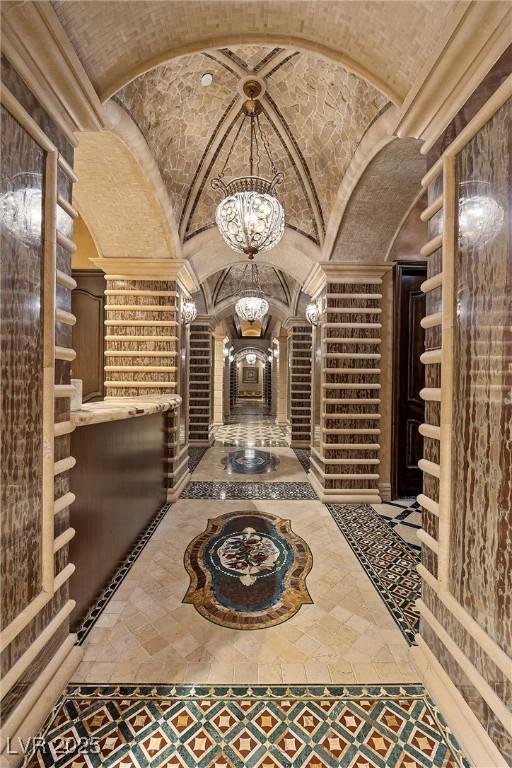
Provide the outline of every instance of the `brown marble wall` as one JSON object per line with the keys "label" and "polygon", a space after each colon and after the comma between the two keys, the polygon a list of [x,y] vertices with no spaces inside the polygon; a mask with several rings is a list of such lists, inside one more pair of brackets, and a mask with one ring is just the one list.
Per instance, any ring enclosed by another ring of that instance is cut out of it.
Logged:
{"label": "brown marble wall", "polygon": [[[459,236],[455,264],[456,315],[454,333],[454,357],[453,433],[459,437],[452,445],[452,480],[450,562],[450,589],[459,601],[487,633],[506,651],[512,652],[512,245],[509,199],[512,173],[512,101],[505,104],[462,151],[457,159],[457,172],[459,208]],[[486,200],[498,218],[490,223],[491,233],[478,235],[470,228],[468,211],[475,205],[485,205]]]}
{"label": "brown marble wall", "polygon": [[[427,315],[441,311],[443,303],[453,302],[454,312],[450,522],[449,541],[438,541],[443,551],[448,547],[448,591],[508,656],[512,656],[512,533],[512,421],[511,398],[512,256],[510,226],[512,182],[512,112],[510,100],[489,119],[455,157],[456,183],[455,187],[456,217],[453,296],[447,295],[445,284],[427,293]],[[508,708],[512,706],[512,685],[492,658],[440,599],[441,587],[434,589],[424,582],[423,601],[482,678],[482,686],[488,685]],[[512,736],[425,619],[421,621],[421,635],[507,761],[512,765]],[[428,163],[431,167],[510,73],[512,66],[512,46],[483,80],[429,153]],[[426,365],[426,387],[441,388],[443,398],[452,384],[438,362]],[[473,205],[486,207],[494,218],[489,235],[469,228]],[[429,256],[428,278],[451,269],[441,249]],[[438,349],[450,343],[437,326],[426,331],[427,350]],[[423,528],[437,541],[441,533],[436,517],[424,509]],[[439,502],[439,480],[425,473],[424,494]],[[440,425],[440,402],[426,402],[426,424]],[[439,442],[432,439],[425,440],[425,458],[440,464]],[[423,564],[437,577],[437,556],[427,546],[423,546]],[[429,239],[443,231],[443,208],[429,221]],[[442,172],[429,186],[429,205],[444,191]],[[447,513],[441,504],[440,519]]]}
{"label": "brown marble wall", "polygon": [[290,340],[290,375],[289,392],[290,414],[291,445],[310,447],[311,443],[311,377],[312,337],[311,326],[306,322],[293,325]]}
{"label": "brown marble wall", "polygon": [[[378,463],[379,451],[373,447],[379,445],[380,403],[381,279],[376,282],[360,283],[349,282],[327,282],[326,306],[321,325],[323,345],[321,363],[323,367],[321,378],[324,414],[321,431],[319,457],[315,455],[312,470],[323,487],[331,492],[336,490],[345,491],[352,489],[377,496],[379,476]],[[359,479],[348,475],[371,475]],[[330,479],[328,475],[347,475]],[[316,466],[324,472],[323,479]],[[339,459],[349,463],[339,464]]]}
{"label": "brown marble wall", "polygon": [[[43,284],[56,278],[48,270],[41,244],[41,227],[44,220],[42,207],[46,194],[45,154],[30,137],[26,129],[7,112],[2,109],[2,195],[14,187],[32,189],[28,194],[39,196],[37,205],[32,204],[32,224],[29,237],[19,231],[24,218],[17,217],[15,231],[2,210],[2,275],[0,303],[2,309],[2,486],[4,495],[2,501],[0,560],[3,568],[2,621],[4,626],[21,613],[41,589],[41,544],[42,474],[41,455],[43,440],[42,405],[43,325],[54,321],[44,307]],[[73,148],[58,127],[42,108],[6,58],[2,58],[2,82],[56,147],[63,159],[72,166]],[[1,654],[0,663],[2,675],[6,674],[27,650],[68,600],[67,580],[44,606],[12,640]],[[6,718],[53,656],[70,631],[66,619],[2,700],[2,716]],[[57,174],[57,193],[71,203],[72,178],[60,165]],[[54,460],[58,461],[70,456],[69,434],[54,439]],[[60,244],[56,250],[56,267],[66,275],[70,274],[70,251]],[[55,322],[55,344],[70,348],[71,326]],[[69,361],[55,360],[54,384],[69,384]],[[58,283],[56,289],[56,308],[70,311],[70,289]],[[58,230],[69,239],[72,235],[72,219],[57,205]],[[69,417],[69,398],[59,398],[54,401],[55,422],[66,421]],[[65,507],[54,516],[54,537],[69,527],[69,508]],[[68,471],[55,476],[54,499],[60,498],[68,491]],[[68,564],[68,549],[65,545],[54,556],[55,575],[59,574]]]}
{"label": "brown marble wall", "polygon": [[211,427],[213,419],[213,349],[211,328],[208,323],[194,322],[190,328],[190,371],[189,390],[190,394],[189,405],[189,437],[190,443],[203,444],[209,444],[211,440]]}
{"label": "brown marble wall", "polygon": [[179,364],[179,335],[177,293],[177,286],[175,280],[145,280],[111,279],[107,276],[106,298],[105,391],[107,397],[125,397],[177,393]]}

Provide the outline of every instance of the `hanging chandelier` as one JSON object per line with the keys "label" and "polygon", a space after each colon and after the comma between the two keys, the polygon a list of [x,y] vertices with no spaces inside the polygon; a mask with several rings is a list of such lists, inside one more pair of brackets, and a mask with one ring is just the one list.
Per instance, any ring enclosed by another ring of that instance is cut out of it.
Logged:
{"label": "hanging chandelier", "polygon": [[[235,306],[235,310],[240,319],[244,320],[252,325],[256,321],[261,321],[265,316],[269,309],[269,305],[262,292],[257,265],[253,264],[246,264],[242,276],[238,293],[239,298]],[[244,290],[243,285],[245,279],[249,279],[249,287]]]}
{"label": "hanging chandelier", "polygon": [[246,356],[246,362],[250,365],[254,365],[256,361],[256,354],[252,353],[247,353]]}
{"label": "hanging chandelier", "polygon": [[[283,237],[285,221],[283,208],[276,195],[275,188],[283,179],[283,174],[278,172],[272,158],[269,141],[261,126],[260,115],[263,109],[261,103],[257,98],[261,93],[262,88],[258,81],[250,80],[244,84],[243,89],[247,99],[242,108],[242,118],[223,166],[218,176],[212,179],[211,185],[214,190],[219,189],[223,192],[224,197],[217,207],[215,217],[217,226],[225,242],[235,251],[245,254],[252,260],[256,254],[273,248]],[[247,122],[249,134],[249,175],[237,177],[226,183],[223,177],[234,148]],[[260,145],[268,160],[272,177],[271,181],[260,175]]]}

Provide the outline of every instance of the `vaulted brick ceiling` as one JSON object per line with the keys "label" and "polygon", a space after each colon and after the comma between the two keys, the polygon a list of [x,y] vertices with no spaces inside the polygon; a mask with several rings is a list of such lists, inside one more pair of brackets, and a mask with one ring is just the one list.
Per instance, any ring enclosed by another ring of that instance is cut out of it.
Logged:
{"label": "vaulted brick ceiling", "polygon": [[[268,139],[274,163],[286,176],[278,191],[285,209],[287,225],[320,246],[340,181],[360,140],[371,123],[388,104],[388,100],[372,86],[340,65],[314,54],[263,46],[239,46],[234,48],[189,55],[159,66],[137,78],[119,91],[115,98],[127,110],[142,132],[156,160],[168,190],[183,242],[214,225],[214,211],[220,195],[211,189],[210,181],[222,169],[241,120],[241,109],[244,99],[240,85],[248,76],[257,75],[264,83],[262,126]],[[247,125],[242,131],[226,168],[226,178],[246,174],[248,170],[249,141]],[[261,174],[271,178],[271,170],[264,149],[260,144]],[[201,76],[208,71],[214,78],[209,87],[201,86]]]}

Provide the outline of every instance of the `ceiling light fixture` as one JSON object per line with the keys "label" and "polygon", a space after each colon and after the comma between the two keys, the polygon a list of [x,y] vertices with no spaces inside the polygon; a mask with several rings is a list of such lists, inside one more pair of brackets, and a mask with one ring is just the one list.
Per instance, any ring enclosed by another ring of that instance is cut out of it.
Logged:
{"label": "ceiling light fixture", "polygon": [[[212,179],[211,185],[214,190],[221,189],[224,195],[216,210],[216,224],[224,240],[232,249],[253,259],[256,254],[273,248],[283,237],[285,223],[284,210],[275,193],[275,188],[283,179],[283,174],[278,172],[272,158],[269,141],[261,126],[260,118],[263,108],[258,98],[262,90],[261,84],[256,80],[249,80],[243,86],[244,94],[249,97],[243,105],[241,122],[237,130],[223,166],[218,176]],[[223,179],[230,157],[247,121],[249,125],[249,175],[234,178],[226,184]],[[260,143],[267,157],[273,177],[270,181],[260,175]]]}
{"label": "ceiling light fixture", "polygon": [[[244,320],[252,325],[256,321],[261,321],[269,311],[269,305],[263,294],[261,287],[257,265],[253,264],[246,264],[240,283],[238,294],[239,298],[235,306],[235,310],[240,319]],[[246,279],[250,282],[248,288],[244,289],[243,286]]]}
{"label": "ceiling light fixture", "polygon": [[252,353],[248,353],[246,356],[246,360],[249,365],[254,365],[256,361],[256,354]]}

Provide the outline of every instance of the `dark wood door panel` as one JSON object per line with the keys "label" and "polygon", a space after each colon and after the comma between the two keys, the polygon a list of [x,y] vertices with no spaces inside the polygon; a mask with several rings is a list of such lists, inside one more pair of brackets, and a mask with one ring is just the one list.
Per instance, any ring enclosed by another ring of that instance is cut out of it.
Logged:
{"label": "dark wood door panel", "polygon": [[83,403],[104,398],[104,295],[105,285],[104,274],[100,271],[77,270],[72,273],[78,287],[72,292],[72,311],[78,320],[73,329],[73,347],[77,354],[72,366],[72,377],[83,381]]}
{"label": "dark wood door panel", "polygon": [[420,287],[427,275],[426,264],[415,262],[397,264],[395,268],[394,301],[393,407],[392,470],[392,497],[397,498],[417,495],[421,490],[422,476],[417,464],[423,453],[423,439],[419,432],[419,427],[424,421],[424,403],[419,394],[424,385],[424,367],[420,360],[424,347],[425,333],[421,326],[421,320],[425,314],[425,297]]}

